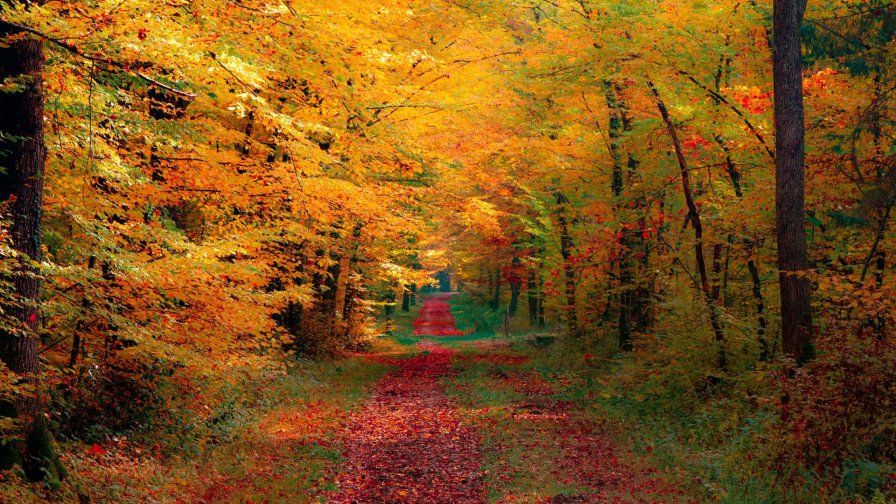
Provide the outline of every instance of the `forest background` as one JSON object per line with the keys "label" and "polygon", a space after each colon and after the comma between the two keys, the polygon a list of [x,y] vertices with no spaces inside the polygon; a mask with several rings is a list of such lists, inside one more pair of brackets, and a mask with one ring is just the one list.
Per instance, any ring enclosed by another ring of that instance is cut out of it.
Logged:
{"label": "forest background", "polygon": [[[4,224],[2,249],[3,429],[9,438],[3,464],[21,463],[34,487],[9,474],[3,492],[66,492],[63,465],[80,471],[111,440],[125,439],[157,461],[185,449],[198,457],[253,411],[260,391],[291,371],[375,344],[396,310],[407,309],[435,272],[449,268],[455,283],[482,306],[483,329],[504,323],[513,334],[553,334],[569,367],[603,376],[591,385],[595,413],[640,423],[709,480],[707,492],[725,496],[739,487],[785,499],[806,491],[840,499],[881,498],[892,485],[896,434],[892,207],[896,204],[893,81],[896,4],[882,0],[808,2],[776,2],[780,14],[788,7],[800,65],[789,67],[805,106],[805,168],[784,135],[776,130],[774,92],[788,89],[773,65],[774,21],[772,2],[585,1],[305,2],[301,1],[101,2],[0,2],[0,129]],[[780,262],[795,249],[780,247],[782,210],[794,203],[804,232],[803,266]],[[47,160],[37,201],[20,197],[16,167],[26,150]],[[780,197],[782,190],[782,163],[805,182],[805,200]],[[29,367],[18,369],[11,358],[20,342],[34,344]],[[58,464],[50,432],[59,439],[63,464]],[[31,114],[30,134],[17,114]]]}

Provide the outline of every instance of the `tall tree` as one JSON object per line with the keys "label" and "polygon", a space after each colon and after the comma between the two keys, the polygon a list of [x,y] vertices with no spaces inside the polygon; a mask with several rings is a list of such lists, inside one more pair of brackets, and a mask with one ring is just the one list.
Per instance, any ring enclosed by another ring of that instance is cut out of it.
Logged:
{"label": "tall tree", "polygon": [[776,134],[776,218],[782,326],[782,346],[786,354],[801,363],[810,358],[812,331],[810,283],[806,275],[808,266],[804,211],[804,173],[805,139],[800,29],[808,0],[776,0],[774,4],[773,29],[774,110]]}
{"label": "tall tree", "polygon": [[716,342],[719,346],[717,353],[717,365],[719,369],[727,369],[727,357],[725,349],[725,338],[717,303],[717,296],[713,296],[709,280],[704,253],[704,230],[698,205],[694,198],[691,182],[690,172],[676,126],[671,117],[666,105],[652,81],[647,83],[672,141],[680,169],[681,183],[682,190],[688,212],[686,222],[690,224],[694,232],[694,256],[699,276],[698,288],[702,291],[705,302],[709,311],[710,323]]}
{"label": "tall tree", "polygon": [[38,379],[40,371],[37,333],[40,315],[40,285],[38,264],[41,260],[41,219],[43,199],[43,181],[46,162],[46,148],[44,144],[44,101],[42,79],[44,60],[42,42],[28,36],[6,23],[0,21],[0,39],[8,45],[0,45],[0,79],[6,88],[0,95],[0,163],[3,169],[2,199],[7,213],[11,246],[19,254],[12,274],[13,300],[4,302],[3,311],[12,315],[10,326],[0,328],[0,361],[16,375],[23,388],[16,396],[0,404],[0,416],[15,419],[19,429],[17,438],[0,446],[0,469],[20,465],[30,479],[56,483],[65,474],[56,456],[43,412]]}
{"label": "tall tree", "polygon": [[558,206],[557,215],[561,235],[560,238],[561,254],[563,261],[563,271],[566,299],[567,326],[570,335],[575,336],[579,336],[579,331],[576,301],[576,284],[575,273],[572,262],[573,244],[572,238],[570,234],[570,223],[567,217],[566,210],[569,201],[564,194],[556,192],[556,202]]}

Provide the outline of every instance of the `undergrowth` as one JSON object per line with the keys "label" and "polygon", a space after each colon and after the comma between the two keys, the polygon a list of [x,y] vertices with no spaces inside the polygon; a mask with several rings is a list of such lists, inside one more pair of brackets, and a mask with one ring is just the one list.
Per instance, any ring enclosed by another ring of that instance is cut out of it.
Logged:
{"label": "undergrowth", "polygon": [[210,412],[203,419],[195,417],[192,425],[151,422],[152,429],[136,430],[127,434],[106,432],[103,438],[91,433],[88,440],[72,438],[61,442],[60,451],[70,476],[59,490],[51,490],[41,484],[28,484],[18,474],[5,473],[0,481],[0,502],[113,502],[119,503],[224,501],[239,502],[288,499],[292,502],[310,502],[315,494],[332,488],[341,452],[339,429],[351,411],[363,403],[371,385],[392,367],[359,356],[336,361],[299,361],[284,375],[261,382],[233,384],[221,395],[223,402],[198,405]]}
{"label": "undergrowth", "polygon": [[780,389],[764,377],[771,374],[767,368],[750,367],[749,359],[733,357],[733,366],[741,366],[722,375],[713,371],[712,360],[715,351],[711,345],[700,345],[699,337],[689,334],[676,341],[672,336],[656,337],[628,356],[615,353],[604,337],[599,341],[559,342],[546,348],[534,345],[532,341],[513,343],[512,352],[529,357],[532,370],[557,385],[557,397],[574,402],[636,454],[644,455],[698,493],[699,500],[735,504],[891,503],[896,501],[892,491],[896,477],[894,467],[857,456],[821,471],[808,464],[797,464],[785,456],[786,448],[782,444],[782,421],[779,414]]}

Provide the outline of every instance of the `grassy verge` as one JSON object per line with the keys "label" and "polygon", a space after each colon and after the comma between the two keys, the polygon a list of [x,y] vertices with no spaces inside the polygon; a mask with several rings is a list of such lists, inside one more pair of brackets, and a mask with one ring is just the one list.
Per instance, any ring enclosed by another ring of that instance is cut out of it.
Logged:
{"label": "grassy verge", "polygon": [[483,466],[489,502],[514,502],[535,500],[560,495],[576,495],[584,493],[585,489],[569,482],[564,482],[551,471],[549,462],[560,457],[558,445],[548,440],[554,435],[537,422],[523,421],[515,417],[518,410],[527,400],[527,395],[516,388],[508,378],[532,375],[533,363],[482,359],[475,359],[475,354],[462,355],[455,362],[455,375],[446,382],[448,394],[460,405],[468,420],[476,426],[482,437]]}
{"label": "grassy verge", "polygon": [[279,395],[290,399],[266,412],[256,423],[243,431],[233,442],[223,446],[210,457],[211,464],[204,464],[200,471],[216,475],[206,486],[206,494],[223,497],[220,501],[237,503],[287,500],[291,502],[312,502],[315,495],[336,489],[335,482],[344,449],[342,438],[351,412],[363,404],[372,387],[392,366],[359,357],[354,357],[326,367],[315,365],[292,382],[288,382]]}
{"label": "grassy verge", "polygon": [[468,294],[460,293],[450,299],[451,312],[454,316],[457,328],[469,336],[492,337],[499,331],[505,314],[501,310],[493,311],[489,307],[476,303]]}
{"label": "grassy verge", "polygon": [[[711,389],[705,388],[699,365],[692,361],[651,362],[636,355],[623,356],[595,350],[595,356],[561,342],[545,347],[515,341],[507,352],[529,358],[527,363],[514,366],[460,360],[457,377],[449,386],[459,403],[480,414],[485,408],[492,422],[482,429],[487,444],[504,447],[495,451],[516,467],[526,464],[528,454],[514,445],[522,436],[545,436],[542,432],[527,431],[524,423],[507,421],[507,407],[522,400],[517,391],[507,389],[507,376],[524,373],[551,384],[553,394],[548,399],[571,403],[621,447],[622,457],[637,465],[637,458],[658,469],[666,480],[673,481],[696,501],[741,504],[860,503],[893,504],[896,499],[881,492],[894,469],[858,462],[820,474],[788,468],[775,459],[776,419],[773,403],[763,402],[764,392],[754,375],[746,371]],[[567,488],[541,473],[514,473],[509,481],[492,481],[496,492],[521,494],[542,488],[549,492],[569,492],[577,489]],[[500,459],[487,458],[488,470],[501,471]],[[793,472],[784,475],[777,466]],[[685,375],[696,368],[697,376]],[[502,500],[493,493],[492,500]]]}
{"label": "grassy verge", "polygon": [[315,495],[332,489],[342,453],[340,434],[351,411],[362,405],[373,384],[392,367],[359,356],[331,362],[301,362],[288,373],[255,392],[260,395],[224,417],[214,418],[216,435],[209,439],[197,439],[178,450],[158,451],[152,446],[130,442],[127,438],[114,438],[102,444],[63,443],[60,452],[70,475],[60,490],[52,492],[41,485],[28,484],[14,474],[5,474],[0,481],[0,502],[114,502],[118,503],[171,502],[263,502],[270,501],[311,502]]}

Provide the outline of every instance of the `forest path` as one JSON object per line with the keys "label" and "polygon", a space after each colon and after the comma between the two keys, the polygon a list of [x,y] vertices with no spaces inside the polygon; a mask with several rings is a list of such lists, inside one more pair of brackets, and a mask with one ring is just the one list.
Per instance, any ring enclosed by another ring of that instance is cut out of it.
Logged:
{"label": "forest path", "polygon": [[[378,353],[356,354],[342,361],[321,366],[320,387],[307,396],[297,395],[284,407],[268,413],[240,439],[218,454],[219,466],[202,470],[209,477],[195,502],[210,503],[286,502],[463,504],[468,503],[663,503],[694,502],[682,488],[667,481],[675,475],[661,473],[624,438],[636,437],[635,426],[620,426],[600,417],[587,397],[594,392],[577,373],[566,373],[551,360],[566,355],[522,341],[513,343],[488,337],[471,340],[424,335],[411,346],[388,346]],[[446,311],[451,294],[438,294],[424,300],[418,319],[447,321]],[[441,328],[452,330],[453,318]]]}
{"label": "forest path", "polygon": [[431,343],[422,345],[426,351],[411,358],[397,361],[398,368],[381,380],[372,397],[363,409],[354,415],[346,433],[347,452],[342,474],[337,479],[339,492],[329,497],[327,502],[344,503],[419,502],[436,503],[476,503],[485,501],[478,434],[471,428],[462,425],[454,403],[446,396],[442,379],[450,374],[452,350]]}
{"label": "forest path", "polygon": [[424,300],[417,317],[413,322],[413,332],[414,336],[460,336],[465,333],[457,328],[454,316],[451,312],[450,299],[456,294],[449,292],[435,294],[424,298]]}
{"label": "forest path", "polygon": [[338,489],[324,498],[329,503],[474,503],[497,502],[570,503],[575,502],[603,503],[688,502],[683,491],[668,483],[643,458],[625,449],[581,404],[567,399],[569,380],[565,377],[544,375],[530,352],[496,340],[466,342],[455,348],[446,348],[452,339],[441,337],[458,333],[449,303],[452,293],[439,293],[425,298],[414,324],[415,335],[431,336],[415,345],[423,351],[408,358],[386,359],[398,368],[381,378],[368,402],[353,414],[341,437],[345,449],[336,485]]}

